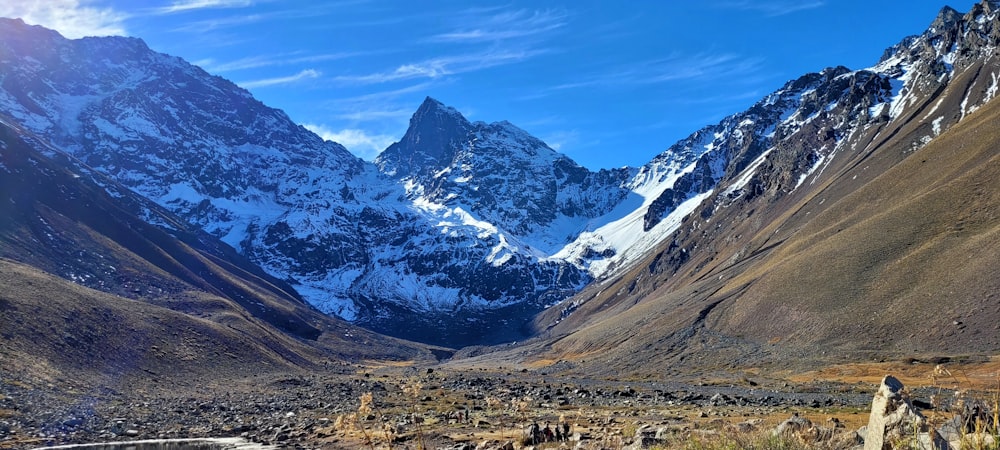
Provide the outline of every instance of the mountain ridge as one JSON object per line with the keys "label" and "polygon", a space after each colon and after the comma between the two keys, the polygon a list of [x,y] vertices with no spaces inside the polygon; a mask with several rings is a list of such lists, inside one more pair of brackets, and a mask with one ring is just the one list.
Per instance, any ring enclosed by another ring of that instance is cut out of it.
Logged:
{"label": "mountain ridge", "polygon": [[[623,169],[590,172],[508,122],[470,123],[455,110],[429,98],[414,116],[414,127],[395,148],[405,146],[410,136],[432,146],[407,151],[420,165],[408,162],[409,178],[388,167],[391,150],[381,157],[383,172],[290,122],[282,112],[260,106],[246,91],[170,56],[142,54],[143,68],[131,67],[128,59],[104,59],[99,39],[68,42],[49,32],[43,37],[5,42],[2,102],[15,118],[85,162],[223,240],[275,276],[287,280],[319,309],[397,336],[460,345],[524,338],[521,328],[531,315],[581,289],[592,277],[585,261],[569,261],[556,254],[566,242],[624,213],[620,202],[641,203],[626,184],[635,170]],[[26,60],[24,45],[36,45],[44,39],[55,39],[46,58]],[[614,254],[613,248],[580,251],[574,259]],[[507,162],[512,158],[519,162],[518,189],[504,176],[514,174]],[[31,32],[19,22],[6,22],[7,36]],[[448,323],[457,309],[470,316],[468,326]],[[419,127],[433,116],[440,116],[423,138]],[[474,189],[458,172],[474,167]],[[178,102],[180,92],[197,93],[197,102]],[[45,70],[41,60],[63,65],[73,69]],[[477,151],[462,151],[467,142],[476,142]],[[410,332],[399,324],[423,323]],[[75,80],[69,73],[86,74],[86,80]],[[211,111],[223,109],[222,117],[212,117]],[[468,336],[449,340],[448,333]],[[145,46],[122,40],[134,49]],[[520,312],[513,314],[501,312],[512,307]]]}
{"label": "mountain ridge", "polygon": [[907,38],[873,68],[851,71],[835,69],[825,88],[805,92],[810,113],[785,138],[741,170],[731,170],[673,234],[628,271],[590,285],[568,305],[550,309],[536,319],[537,340],[513,352],[497,351],[482,359],[533,365],[562,361],[551,369],[571,373],[630,373],[656,377],[655,368],[670,367],[672,372],[700,373],[744,367],[802,368],[848,361],[886,360],[916,355],[994,355],[1000,348],[995,332],[995,303],[1000,287],[988,274],[1000,270],[996,256],[1000,224],[992,212],[1000,208],[996,193],[985,188],[997,178],[997,77],[1000,72],[998,16],[984,1],[945,28],[931,28],[914,38]]}
{"label": "mountain ridge", "polygon": [[[36,40],[5,42],[3,81],[0,102],[35,133],[57,140],[59,146],[235,247],[274,276],[289,282],[318,308],[392,335],[456,346],[519,340],[532,334],[525,325],[534,314],[573,295],[594,280],[614,280],[642,265],[650,248],[668,248],[650,265],[653,275],[686,267],[691,262],[709,267],[692,236],[690,219],[699,216],[708,223],[720,209],[791,195],[810,188],[848,146],[869,146],[897,137],[898,124],[934,114],[952,80],[986,54],[995,33],[993,6],[983,1],[962,17],[945,8],[927,31],[890,48],[875,67],[859,70],[836,67],[792,80],[748,109],[693,133],[640,167],[589,171],[508,122],[470,122],[456,110],[428,96],[417,110],[405,135],[369,165],[293,123],[282,112],[264,107],[244,90],[172,57],[143,55],[160,62],[155,71],[129,68],[127,60],[85,83],[57,76],[44,86],[40,63],[18,59],[18,46]],[[997,89],[976,84],[977,72],[955,116],[930,119],[930,132],[910,142],[913,152],[994,96]],[[83,42],[58,40],[63,59],[89,61],[88,51],[101,58],[100,39],[91,39],[82,55],[72,51]],[[213,110],[224,104],[237,105],[225,113],[225,122],[243,125],[187,127],[179,117],[202,117],[210,124]],[[199,103],[180,115],[171,98],[181,92],[199,92]],[[126,86],[106,95],[87,94],[103,85]],[[159,181],[149,174],[162,171],[169,174]],[[160,102],[140,102],[137,93]],[[579,299],[558,308],[574,309]]]}

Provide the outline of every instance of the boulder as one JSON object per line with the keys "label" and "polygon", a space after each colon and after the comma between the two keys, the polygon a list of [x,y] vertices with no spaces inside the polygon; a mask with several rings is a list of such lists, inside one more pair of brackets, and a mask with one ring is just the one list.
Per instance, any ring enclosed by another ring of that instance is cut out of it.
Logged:
{"label": "boulder", "polygon": [[831,448],[846,449],[863,448],[864,442],[864,430],[857,430],[853,431],[843,431],[835,435],[830,439],[829,444]]}
{"label": "boulder", "polygon": [[475,450],[514,450],[514,445],[512,441],[487,440],[481,442],[473,448]]}
{"label": "boulder", "polygon": [[988,433],[978,432],[974,432],[965,435],[957,442],[952,444],[953,448],[969,448],[976,449],[997,448],[997,440],[995,436]]}
{"label": "boulder", "polygon": [[932,438],[926,431],[926,418],[914,407],[902,382],[890,375],[886,375],[873,399],[869,422],[866,429],[864,450],[891,450],[894,446],[903,443],[909,443],[908,448],[934,449],[949,449],[948,443],[939,437]]}
{"label": "boulder", "polygon": [[623,447],[623,450],[640,450],[652,448],[661,448],[666,444],[665,440],[658,437],[661,434],[659,429],[649,424],[644,424],[636,429],[635,433],[630,445]]}
{"label": "boulder", "polygon": [[978,432],[975,426],[969,426],[965,415],[959,414],[939,426],[935,428],[936,435],[948,442],[952,449],[969,448],[996,448],[996,440],[994,436],[989,433]]}
{"label": "boulder", "polygon": [[656,439],[665,440],[669,439],[687,430],[688,429],[686,425],[676,425],[672,426],[664,426],[658,428],[655,437]]}
{"label": "boulder", "polygon": [[754,431],[763,423],[763,419],[753,419],[737,423],[730,426],[730,430],[736,432],[746,434]]}
{"label": "boulder", "polygon": [[811,421],[798,415],[798,413],[793,413],[793,415],[780,424],[773,430],[773,434],[778,435],[798,435],[810,429],[813,425]]}
{"label": "boulder", "polygon": [[594,439],[591,433],[587,432],[575,432],[577,433],[573,433],[572,437],[569,439],[572,441],[582,441]]}

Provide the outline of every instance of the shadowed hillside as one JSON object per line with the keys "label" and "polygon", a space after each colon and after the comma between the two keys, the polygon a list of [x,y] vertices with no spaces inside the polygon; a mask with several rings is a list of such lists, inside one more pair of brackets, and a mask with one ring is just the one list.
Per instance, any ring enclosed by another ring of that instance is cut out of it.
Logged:
{"label": "shadowed hillside", "polygon": [[378,336],[320,313],[304,303],[290,287],[265,273],[210,236],[181,226],[180,222],[147,201],[105,179],[65,155],[48,148],[41,139],[4,125],[0,130],[0,310],[3,326],[3,347],[0,353],[5,371],[20,368],[40,378],[72,375],[83,379],[158,378],[177,380],[195,374],[223,378],[253,373],[345,365],[365,359],[409,360],[434,358],[421,347]]}

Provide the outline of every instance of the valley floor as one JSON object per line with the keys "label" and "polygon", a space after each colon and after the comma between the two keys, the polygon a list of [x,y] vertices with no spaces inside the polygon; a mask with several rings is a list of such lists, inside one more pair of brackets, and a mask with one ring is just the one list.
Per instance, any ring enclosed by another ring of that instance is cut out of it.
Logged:
{"label": "valley floor", "polygon": [[[294,448],[506,448],[530,447],[529,429],[569,425],[566,442],[542,443],[538,448],[639,448],[673,439],[696,439],[731,433],[766,435],[782,422],[795,417],[809,419],[815,428],[839,437],[839,444],[825,443],[823,448],[850,448],[857,445],[855,430],[867,423],[872,398],[881,376],[891,370],[908,384],[912,398],[929,403],[932,395],[957,388],[977,388],[995,392],[997,362],[950,366],[950,376],[934,375],[935,361],[910,361],[894,363],[847,365],[799,374],[762,374],[755,370],[680,381],[595,379],[553,376],[543,369],[527,370],[486,369],[462,370],[390,366],[342,367],[324,372],[258,375],[233,381],[193,380],[168,384],[143,382],[141,377],[95,388],[81,382],[65,387],[3,371],[0,376],[0,448],[31,448],[62,444],[148,439],[241,436],[252,441]],[[795,437],[808,441],[809,435]]]}

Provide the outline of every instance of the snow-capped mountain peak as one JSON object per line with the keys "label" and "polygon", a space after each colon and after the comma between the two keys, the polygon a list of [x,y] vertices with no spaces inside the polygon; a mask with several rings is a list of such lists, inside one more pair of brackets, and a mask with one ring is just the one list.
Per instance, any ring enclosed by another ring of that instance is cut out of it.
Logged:
{"label": "snow-capped mountain peak", "polygon": [[394,177],[401,178],[418,175],[426,175],[428,171],[435,171],[450,164],[454,157],[455,149],[466,143],[460,141],[468,134],[473,125],[456,110],[428,96],[410,119],[410,125],[402,139],[381,153],[376,160],[376,164],[382,172]]}

